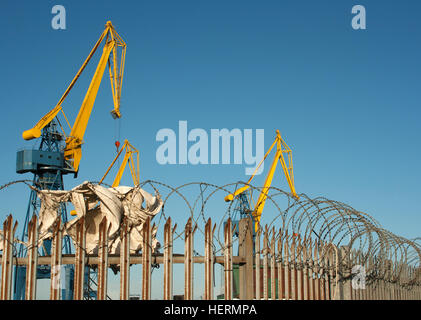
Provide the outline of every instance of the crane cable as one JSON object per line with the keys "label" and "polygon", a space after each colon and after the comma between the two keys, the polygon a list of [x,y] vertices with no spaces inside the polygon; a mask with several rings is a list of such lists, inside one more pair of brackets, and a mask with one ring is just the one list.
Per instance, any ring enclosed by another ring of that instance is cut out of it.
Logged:
{"label": "crane cable", "polygon": [[[120,145],[121,127],[121,118],[117,118],[119,119],[116,119],[115,124],[114,141],[115,141],[114,143],[116,147],[116,152],[118,155]],[[118,166],[120,166],[120,159],[118,159]]]}

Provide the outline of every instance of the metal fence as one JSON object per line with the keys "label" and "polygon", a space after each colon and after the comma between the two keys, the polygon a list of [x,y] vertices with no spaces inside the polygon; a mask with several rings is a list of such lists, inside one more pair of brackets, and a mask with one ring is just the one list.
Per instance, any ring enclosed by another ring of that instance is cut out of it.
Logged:
{"label": "metal fence", "polygon": [[[97,300],[107,299],[107,285],[109,268],[119,269],[120,285],[120,299],[129,299],[130,279],[130,265],[140,264],[142,268],[141,300],[151,299],[151,287],[162,287],[162,299],[174,299],[174,264],[184,265],[184,299],[194,299],[194,283],[203,282],[202,299],[229,299],[355,300],[414,299],[421,300],[421,251],[418,239],[408,240],[383,229],[373,218],[342,203],[321,198],[312,199],[301,193],[300,200],[294,200],[281,190],[272,187],[268,200],[277,211],[270,222],[262,226],[255,232],[253,222],[248,218],[243,218],[238,221],[233,220],[232,213],[233,208],[229,206],[223,218],[213,221],[206,209],[217,191],[225,194],[237,188],[237,183],[221,187],[203,183],[194,183],[175,188],[156,182],[148,181],[141,185],[160,189],[165,204],[159,217],[155,217],[154,224],[149,217],[143,225],[142,234],[143,240],[141,253],[130,253],[130,229],[125,217],[120,224],[120,251],[110,255],[108,245],[109,223],[103,218],[98,230],[98,250],[94,253],[85,251],[86,225],[84,217],[78,221],[76,229],[75,254],[62,255],[63,225],[59,219],[53,231],[51,256],[39,256],[37,219],[34,215],[28,226],[27,256],[23,258],[16,257],[15,236],[17,224],[10,214],[3,223],[2,237],[3,249],[1,257],[1,300],[11,299],[14,265],[26,265],[25,299],[36,299],[37,265],[47,265],[51,267],[50,299],[57,300],[61,298],[60,269],[62,265],[74,265],[74,300],[83,299],[85,266],[89,266],[97,270]],[[190,212],[188,220],[181,231],[176,232],[177,224],[167,215],[169,199],[174,196],[181,198]],[[223,295],[216,297],[214,284],[215,276],[215,264],[221,265],[223,270]],[[154,251],[152,245],[152,231],[156,227],[163,231],[161,252]],[[153,264],[163,265],[163,282],[152,284],[151,269]],[[200,191],[194,201],[188,201],[183,187],[198,187]],[[197,230],[201,230],[201,237],[204,255],[197,254]],[[194,276],[195,263],[203,267],[203,276]],[[184,252],[174,252],[175,242],[183,242]],[[278,197],[284,197],[286,209],[282,209]],[[222,237],[218,235],[216,222],[223,228]]]}
{"label": "metal fence", "polygon": [[[57,226],[52,240],[52,256],[38,257],[37,238],[37,219],[35,215],[29,224],[29,239],[28,254],[26,258],[14,258],[12,254],[16,224],[10,214],[4,223],[1,286],[1,299],[6,300],[11,299],[12,287],[12,265],[26,265],[25,299],[35,299],[37,265],[51,265],[50,299],[55,300],[60,299],[59,271],[62,264],[74,264],[74,299],[78,300],[83,299],[84,271],[87,264],[97,268],[98,279],[97,296],[99,301],[107,298],[107,275],[110,265],[120,265],[120,299],[129,299],[130,264],[142,264],[142,299],[147,300],[151,298],[151,262],[164,265],[164,282],[160,285],[163,289],[163,299],[173,299],[173,264],[178,263],[184,264],[184,299],[193,299],[193,281],[204,281],[203,299],[215,299],[214,290],[214,263],[222,264],[224,272],[224,299],[257,299],[329,300],[342,299],[421,299],[420,270],[407,265],[393,265],[391,261],[384,261],[379,266],[377,257],[369,257],[366,261],[360,253],[349,251],[346,246],[339,248],[332,244],[301,238],[298,234],[288,235],[274,229],[265,228],[257,232],[253,248],[253,229],[251,219],[242,219],[239,223],[238,249],[239,255],[233,256],[233,225],[230,218],[224,226],[224,246],[223,255],[215,256],[213,242],[215,227],[209,217],[205,227],[205,256],[197,256],[193,254],[195,229],[190,218],[184,227],[184,252],[178,255],[173,252],[173,238],[175,227],[168,218],[164,227],[163,253],[153,253],[151,243],[151,220],[147,219],[143,229],[143,248],[141,254],[129,254],[128,244],[130,240],[127,225],[123,223],[120,235],[121,241],[120,254],[109,255],[107,246],[108,227],[106,217],[102,220],[99,231],[99,249],[97,255],[87,255],[84,248],[85,234],[85,219],[80,219],[77,228],[77,243],[75,255],[62,256],[61,251],[62,246],[63,230]],[[195,279],[193,273],[193,265],[198,263],[204,265],[204,279]],[[384,269],[384,275],[378,274]],[[399,271],[399,279],[395,278]]]}

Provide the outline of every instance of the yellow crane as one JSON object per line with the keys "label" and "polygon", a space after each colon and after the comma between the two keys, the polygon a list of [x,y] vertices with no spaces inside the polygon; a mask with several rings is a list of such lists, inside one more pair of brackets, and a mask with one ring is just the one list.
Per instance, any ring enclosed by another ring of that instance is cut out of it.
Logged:
{"label": "yellow crane", "polygon": [[115,178],[112,184],[112,187],[116,187],[120,185],[121,179],[127,164],[129,164],[129,167],[133,181],[134,185],[135,186],[139,185],[140,181],[139,166],[139,151],[134,147],[130,144],[128,140],[125,140],[123,146],[119,151],[104,175],[101,179],[99,183],[100,184],[102,183],[124,150],[125,152],[124,158],[122,162]]}
{"label": "yellow crane", "polygon": [[[233,201],[235,197],[236,197],[250,189],[250,183],[255,176],[256,172],[260,167],[276,144],[276,153],[268,172],[265,181],[253,210],[252,211],[252,215],[255,225],[255,231],[258,230],[260,221],[264,206],[268,196],[268,192],[271,186],[273,178],[278,162],[278,160],[281,164],[286,178],[290,188],[292,197],[298,200],[299,198],[295,190],[293,170],[292,155],[291,150],[282,138],[278,129],[276,132],[276,136],[274,141],[262,159],[249,179],[244,186],[238,189],[233,193],[226,196],[224,201],[228,202]],[[284,156],[285,152],[287,154],[288,166]]]}
{"label": "yellow crane", "polygon": [[[114,28],[112,23],[108,21],[103,32],[79,70],[54,108],[41,118],[32,129],[27,130],[22,133],[22,137],[26,140],[30,140],[40,138],[39,149],[18,150],[16,161],[16,172],[20,174],[30,172],[34,173],[33,186],[40,189],[57,190],[63,190],[63,174],[73,173],[77,176],[82,155],[81,148],[84,136],[104,72],[108,64],[114,107],[111,113],[114,118],[120,118],[120,101],[126,50],[126,45]],[[71,126],[62,107],[64,101],[95,53],[102,43],[104,43],[102,54],[73,126]],[[33,214],[37,214],[37,196],[34,188],[31,192],[24,226],[20,240],[24,244],[27,240],[28,222]],[[25,269],[20,267],[16,266],[15,277],[14,295],[15,299],[23,299],[25,284]],[[73,293],[72,281],[71,276],[66,278],[66,288],[63,292],[63,299],[72,299]],[[72,252],[70,238],[67,234],[63,239],[63,252],[68,254]],[[37,279],[49,277],[49,268],[39,267],[37,273]],[[58,118],[61,111],[70,129],[68,136]],[[63,223],[67,222],[67,210],[65,206],[60,206],[59,210]],[[27,249],[21,244],[18,249],[18,257],[25,257]],[[51,255],[50,246],[42,245],[44,254]],[[90,298],[90,293],[84,296]],[[62,132],[57,129],[59,125]]]}
{"label": "yellow crane", "polygon": [[[68,166],[66,170],[77,174],[82,154],[81,147],[90,116],[107,63],[110,77],[114,108],[111,112],[113,118],[120,118],[120,101],[123,77],[126,48],[126,44],[118,34],[110,21],[108,21],[103,32],[83,64],[55,107],[39,120],[37,124],[31,129],[24,131],[22,135],[25,140],[29,140],[41,137],[42,129],[52,122],[61,111],[70,129],[70,134],[66,135],[64,130],[59,121],[58,121],[65,137],[64,158]],[[96,51],[103,40],[105,40],[103,51],[99,62],[73,126],[71,126],[62,108],[62,104],[65,99]]]}
{"label": "yellow crane", "polygon": [[[128,140],[125,140],[123,146],[118,152],[114,159],[101,179],[98,184],[102,184],[104,180],[107,176],[114,165],[124,150],[125,152],[124,158],[122,162],[115,178],[112,184],[112,188],[119,186],[123,174],[125,170],[127,163],[129,166],[134,185],[135,186],[139,185],[140,181],[139,158],[139,151],[135,147],[130,144]],[[71,210],[70,215],[74,216],[77,215],[76,210]]]}

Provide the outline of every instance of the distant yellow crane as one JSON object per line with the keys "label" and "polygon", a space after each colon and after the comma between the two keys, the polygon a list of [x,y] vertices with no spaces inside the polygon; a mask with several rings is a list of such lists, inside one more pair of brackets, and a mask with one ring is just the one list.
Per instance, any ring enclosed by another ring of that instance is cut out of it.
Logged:
{"label": "distant yellow crane", "polygon": [[[67,172],[73,172],[77,175],[82,154],[81,147],[89,119],[105,69],[108,63],[111,86],[113,97],[114,108],[111,112],[113,118],[120,118],[120,101],[125,59],[126,47],[125,43],[115,30],[111,22],[112,21],[108,21],[103,32],[83,64],[55,107],[39,120],[37,124],[31,129],[24,131],[22,135],[25,140],[29,140],[41,137],[42,129],[52,122],[61,111],[70,129],[70,133],[67,137],[60,123],[65,138],[64,158],[69,166],[65,168]],[[101,57],[82,104],[73,126],[71,126],[62,108],[62,104],[65,99],[98,48],[100,44],[105,38],[105,43]],[[120,54],[120,62],[117,61]]]}
{"label": "distant yellow crane", "polygon": [[112,184],[112,187],[116,187],[120,185],[121,179],[127,164],[129,164],[129,167],[133,181],[134,185],[135,186],[139,185],[140,181],[139,164],[139,151],[134,147],[130,144],[128,140],[125,140],[124,143],[104,175],[99,182],[99,184],[103,184],[102,183],[124,150],[125,152],[124,158],[122,162],[115,178]]}
{"label": "distant yellow crane", "polygon": [[[281,164],[286,178],[290,188],[292,197],[298,200],[299,198],[295,190],[294,177],[293,172],[292,153],[289,147],[281,137],[279,130],[276,130],[276,136],[274,141],[266,153],[245,185],[237,190],[233,193],[226,196],[224,201],[228,202],[232,201],[238,196],[246,191],[250,188],[250,183],[258,170],[276,144],[276,153],[260,193],[257,201],[252,211],[252,215],[255,225],[255,231],[258,230],[261,217],[268,195],[269,190],[271,186],[273,178],[278,162],[278,160]],[[287,165],[283,153],[286,153],[288,157],[288,165]]]}
{"label": "distant yellow crane", "polygon": [[[139,151],[134,147],[130,144],[128,140],[125,140],[123,145],[108,168],[104,175],[101,179],[98,184],[101,185],[113,167],[124,150],[125,152],[124,158],[120,166],[116,176],[111,186],[114,188],[119,186],[123,174],[125,170],[127,163],[129,166],[134,185],[134,186],[138,186],[140,182],[139,157]],[[75,210],[71,210],[70,215],[74,216],[77,215]]]}

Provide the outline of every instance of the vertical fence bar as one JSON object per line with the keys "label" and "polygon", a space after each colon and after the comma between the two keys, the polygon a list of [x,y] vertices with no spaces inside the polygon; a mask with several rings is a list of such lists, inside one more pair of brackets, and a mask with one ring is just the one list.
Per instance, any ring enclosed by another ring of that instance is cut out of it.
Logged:
{"label": "vertical fence bar", "polygon": [[308,286],[309,294],[308,299],[311,300],[315,300],[314,295],[314,287],[313,270],[314,266],[313,255],[313,243],[311,239],[311,237],[308,242],[307,252],[308,262]]}
{"label": "vertical fence bar", "polygon": [[240,264],[239,269],[239,298],[243,300],[249,300],[253,299],[254,295],[253,284],[253,277],[251,277],[253,270],[253,231],[254,225],[250,218],[244,218],[239,221],[239,255],[244,258],[245,262],[244,264]]}
{"label": "vertical fence bar", "polygon": [[84,282],[85,260],[86,236],[85,218],[82,216],[76,224],[76,245],[75,262],[74,285],[74,300],[82,300],[84,295]]}
{"label": "vertical fence bar", "polygon": [[151,220],[149,216],[143,224],[142,233],[143,238],[142,253],[142,300],[150,300],[151,294],[151,267],[152,251],[151,228]]}
{"label": "vertical fence bar", "polygon": [[297,300],[303,300],[303,261],[302,259],[303,247],[301,243],[301,238],[298,238],[298,242],[296,256],[297,269],[296,270],[296,275],[297,281],[296,279],[297,293]]}
{"label": "vertical fence bar", "polygon": [[255,296],[256,300],[260,300],[261,298],[261,263],[260,256],[261,252],[260,245],[261,229],[260,226],[256,233],[255,240]]}
{"label": "vertical fence bar", "polygon": [[224,228],[224,296],[225,300],[232,300],[232,290],[233,270],[232,255],[233,257],[232,246],[233,233],[232,226],[232,221],[229,217]]}
{"label": "vertical fence bar", "polygon": [[[363,282],[363,286],[361,290],[360,291],[360,299],[362,300],[366,300],[367,289],[366,286],[366,280],[364,276]],[[364,274],[366,269],[365,264],[364,257],[362,252],[359,252],[359,258],[360,264],[362,267],[364,272]]]}
{"label": "vertical fence bar", "polygon": [[341,299],[348,300],[352,300],[352,289],[351,282],[349,279],[350,273],[351,275],[351,270],[349,269],[350,263],[350,250],[348,247],[344,246],[340,248],[339,248],[341,267],[341,273],[343,277],[345,277],[346,278],[342,281],[340,286],[342,290],[341,295]]}
{"label": "vertical fence bar", "polygon": [[283,256],[283,245],[282,232],[280,229],[279,233],[278,246],[278,260],[277,264],[278,272],[278,300],[281,300],[285,298],[284,289],[284,277]]}
{"label": "vertical fence bar", "polygon": [[290,271],[289,254],[289,237],[287,233],[285,234],[284,247],[284,279],[285,297],[286,301],[291,299],[291,275]]}
{"label": "vertical fence bar", "polygon": [[2,266],[1,289],[0,300],[11,300],[12,284],[13,251],[14,235],[17,225],[17,221],[12,228],[13,220],[12,215],[9,215],[6,219],[3,225],[3,245]]}
{"label": "vertical fence bar", "polygon": [[185,276],[185,281],[184,300],[193,300],[193,275],[194,267],[193,263],[194,237],[194,233],[196,229],[196,225],[193,230],[192,222],[192,218],[190,217],[187,222],[185,228],[185,252],[184,256]]}
{"label": "vertical fence bar", "polygon": [[268,229],[265,225],[265,229],[263,241],[263,298],[264,300],[268,300],[268,250],[269,252],[268,245]]}
{"label": "vertical fence bar", "polygon": [[291,297],[294,301],[298,299],[297,292],[297,282],[296,263],[297,259],[296,252],[296,237],[293,235],[291,247],[291,254],[290,259],[291,265],[290,263],[291,269]]}
{"label": "vertical fence bar", "polygon": [[392,262],[390,266],[391,268],[390,273],[390,277],[391,285],[390,283],[391,296],[391,300],[396,300],[396,296],[395,283],[393,282],[394,278],[394,265]]}
{"label": "vertical fence bar", "polygon": [[325,279],[327,275],[326,274],[326,255],[325,257],[326,251],[326,246],[323,242],[319,247],[319,256],[320,266],[319,270],[320,282],[320,295],[319,293],[320,300],[326,300],[325,289],[325,283],[326,285]]}
{"label": "vertical fence bar", "polygon": [[[370,300],[374,300],[373,289],[373,281],[371,280],[370,279],[368,291],[369,299]],[[368,259],[367,263],[368,265],[369,270],[373,270],[371,269],[372,267],[372,258],[371,255]]]}
{"label": "vertical fence bar", "polygon": [[211,218],[209,218],[205,226],[205,285],[204,300],[213,300],[213,284],[214,276],[213,272],[214,268],[213,241],[213,237],[215,229],[215,226],[212,228]]}
{"label": "vertical fence bar", "polygon": [[34,215],[28,224],[28,237],[27,260],[28,262],[26,270],[25,300],[35,300],[36,296],[36,276],[38,256],[38,232],[37,217],[38,216]]}
{"label": "vertical fence bar", "polygon": [[164,300],[169,300],[173,299],[173,238],[174,232],[176,228],[176,224],[172,229],[171,224],[171,218],[169,217],[166,222],[164,228]]}
{"label": "vertical fence bar", "polygon": [[120,300],[128,300],[129,298],[130,261],[130,237],[128,220],[124,216],[120,231]]}
{"label": "vertical fence bar", "polygon": [[[374,269],[373,269],[375,272],[375,277],[373,281],[373,294],[374,300],[378,300],[380,299],[379,294],[379,281],[377,277],[378,275],[376,271],[378,270]],[[376,259],[376,257],[374,257],[373,260],[373,267],[376,268],[378,267],[378,263]]]}
{"label": "vertical fence bar", "polygon": [[303,300],[309,300],[309,280],[308,273],[309,275],[308,268],[308,250],[307,252],[308,246],[308,240],[305,238],[303,242],[303,249],[302,253],[303,263]]}
{"label": "vertical fence bar", "polygon": [[[364,281],[363,284],[362,288],[358,291],[360,291],[359,298],[361,300],[366,300],[366,292],[367,294],[366,287],[365,278],[361,280]],[[362,269],[365,273],[365,262],[363,261],[363,257],[362,252],[359,251],[359,263],[363,269]]]}
{"label": "vertical fence bar", "polygon": [[63,231],[61,227],[61,217],[59,217],[54,228],[53,233],[51,255],[51,265],[50,288],[50,300],[61,300],[61,282],[62,260],[62,249]]}
{"label": "vertical fence bar", "polygon": [[275,248],[275,237],[276,237],[275,233],[275,229],[273,227],[272,234],[272,238],[270,244],[270,265],[271,285],[271,298],[272,300],[276,300],[276,279],[275,275],[276,269],[275,259],[276,255]]}
{"label": "vertical fence bar", "polygon": [[[335,267],[335,263],[338,263],[338,261],[334,260],[334,253],[330,244],[326,246],[325,263],[325,272],[326,270],[325,277],[325,299],[328,300],[332,300],[336,297],[340,295],[336,293],[337,288],[336,287],[336,277],[338,277],[339,276],[334,269]],[[333,287],[335,287],[334,291]]]}
{"label": "vertical fence bar", "polygon": [[[365,276],[363,280],[362,278],[363,283],[361,284],[363,285],[361,289],[359,290],[360,292],[359,299],[362,300],[366,300],[366,292],[367,294],[366,285]],[[366,271],[364,257],[362,252],[360,250],[359,253],[359,263],[363,269],[365,275],[365,269]]]}
{"label": "vertical fence bar", "polygon": [[319,250],[319,243],[315,241],[314,245],[313,256],[314,276],[314,299],[317,300],[321,300],[320,295],[320,269]]}
{"label": "vertical fence bar", "polygon": [[98,256],[99,260],[98,265],[98,277],[97,298],[99,300],[107,300],[107,289],[108,267],[108,241],[109,227],[106,216],[104,217],[99,225],[99,231]]}

